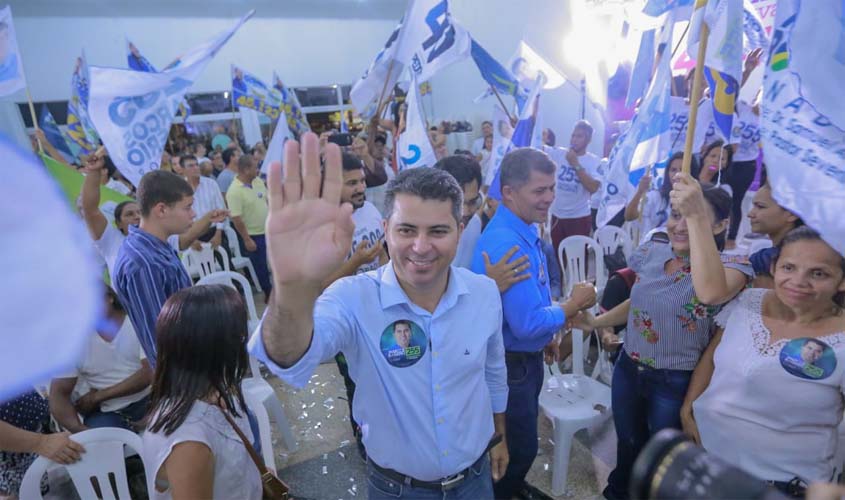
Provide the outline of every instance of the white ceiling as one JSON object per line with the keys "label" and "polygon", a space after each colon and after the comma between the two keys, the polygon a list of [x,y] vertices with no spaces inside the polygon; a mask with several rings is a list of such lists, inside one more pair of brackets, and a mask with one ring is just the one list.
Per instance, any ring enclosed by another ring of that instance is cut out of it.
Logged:
{"label": "white ceiling", "polygon": [[349,18],[368,19],[400,19],[407,0],[6,0],[16,17],[194,17],[238,17],[250,9],[256,9],[256,16],[263,17]]}

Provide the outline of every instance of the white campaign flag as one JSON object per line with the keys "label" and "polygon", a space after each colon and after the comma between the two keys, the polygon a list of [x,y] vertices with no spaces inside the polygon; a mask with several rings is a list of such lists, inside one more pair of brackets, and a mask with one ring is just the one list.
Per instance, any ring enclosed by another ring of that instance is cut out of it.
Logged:
{"label": "white campaign flag", "polygon": [[0,10],[0,97],[10,95],[26,87],[26,83],[23,69],[22,60],[17,43],[15,31],[12,16],[11,7],[8,6]]}
{"label": "white campaign flag", "polygon": [[418,82],[425,82],[442,69],[469,56],[471,48],[470,34],[451,17],[447,0],[413,0],[403,22],[395,59],[407,66]]}
{"label": "white campaign flag", "polygon": [[597,226],[602,227],[628,204],[641,177],[656,164],[667,159],[671,145],[671,72],[669,51],[665,50],[659,60],[656,74],[631,124],[631,128],[620,136],[609,156],[609,167],[597,215]]}
{"label": "white campaign flag", "polygon": [[4,346],[0,353],[0,402],[16,396],[72,368],[84,353],[103,308],[102,270],[96,264],[92,246],[78,215],[73,212],[56,184],[42,164],[32,153],[12,144],[9,138],[0,133],[0,154],[7,172],[15,172],[0,183],[0,211],[14,216],[3,218],[4,241],[15,243],[0,246],[0,258],[4,264],[0,312],[0,342]]}
{"label": "white campaign flag", "polygon": [[777,5],[777,12],[763,87],[760,122],[763,147],[769,182],[778,203],[801,217],[806,224],[816,230],[839,253],[845,255],[845,175],[845,114],[842,104],[840,84],[845,78],[845,5],[839,0],[802,1],[780,0]]}
{"label": "white campaign flag", "polygon": [[263,175],[269,173],[269,165],[273,160],[283,161],[283,156],[284,144],[290,137],[290,131],[287,125],[286,115],[284,110],[282,110],[278,120],[272,137],[268,146],[266,154],[261,166],[260,171]]}
{"label": "white campaign flag", "polygon": [[130,70],[96,67],[89,67],[91,81],[88,111],[91,119],[116,166],[125,177],[136,186],[144,174],[158,168],[172,122],[187,90],[219,50],[255,11],[250,11],[229,29],[197,46],[173,62],[161,73],[148,73]]}
{"label": "white campaign flag", "polygon": [[510,147],[514,129],[506,112],[502,109],[500,105],[495,104],[492,117],[494,128],[492,149],[488,170],[483,180],[483,185],[490,186],[495,178],[502,160]]}
{"label": "white campaign flag", "polygon": [[407,108],[406,127],[398,139],[397,150],[396,154],[399,161],[399,170],[421,167],[431,167],[436,163],[437,159],[429,139],[426,122],[423,118],[420,107],[419,86],[413,78],[407,96]]}
{"label": "white campaign flag", "polygon": [[397,43],[402,27],[402,21],[393,31],[382,49],[376,56],[360,79],[352,87],[350,93],[350,100],[357,113],[366,120],[376,114],[380,98],[384,101],[388,100],[398,79],[404,68],[401,62],[396,61],[395,56],[398,44]]}

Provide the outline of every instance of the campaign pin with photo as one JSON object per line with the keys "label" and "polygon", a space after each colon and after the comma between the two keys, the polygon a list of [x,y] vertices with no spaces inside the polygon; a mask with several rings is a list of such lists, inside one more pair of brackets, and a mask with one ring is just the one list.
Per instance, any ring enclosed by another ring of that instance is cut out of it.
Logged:
{"label": "campaign pin with photo", "polygon": [[834,350],[827,343],[815,338],[798,338],[790,341],[782,348],[779,359],[784,369],[791,374],[798,377],[811,380],[819,380],[829,377],[838,365]]}
{"label": "campaign pin with photo", "polygon": [[393,366],[401,368],[411,366],[420,360],[425,354],[427,343],[427,338],[422,328],[412,321],[402,319],[389,324],[383,331],[380,341],[380,348],[386,360]]}

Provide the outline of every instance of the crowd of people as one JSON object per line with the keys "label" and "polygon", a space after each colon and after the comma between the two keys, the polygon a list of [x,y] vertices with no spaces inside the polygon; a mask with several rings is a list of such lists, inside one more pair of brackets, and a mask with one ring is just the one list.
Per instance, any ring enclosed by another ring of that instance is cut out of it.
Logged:
{"label": "crowd of people", "polygon": [[[84,458],[86,450],[69,435],[92,428],[118,427],[143,434],[143,456],[154,485],[149,498],[261,498],[263,478],[250,459],[251,449],[260,449],[257,426],[240,389],[253,355],[281,380],[298,388],[306,385],[319,364],[334,357],[346,386],[353,432],[367,466],[369,498],[539,498],[525,479],[538,453],[539,396],[544,386],[544,363],[562,363],[570,354],[568,331],[599,332],[602,344],[616,352],[611,384],[613,421],[617,439],[616,462],[602,495],[609,499],[628,499],[633,463],[649,439],[662,428],[680,428],[709,452],[798,498],[810,483],[833,481],[845,377],[845,258],[773,199],[758,145],[715,139],[703,144],[689,173],[682,172],[683,152],[672,153],[660,178],[644,175],[630,203],[610,223],[637,225],[640,238],[625,264],[611,274],[603,297],[591,283],[569,283],[557,251],[568,236],[593,236],[608,161],[588,152],[594,131],[584,119],[573,124],[568,147],[559,147],[553,130],[543,130],[543,147],[511,149],[498,166],[501,200],[487,195],[492,173],[493,123],[485,120],[471,150],[449,155],[441,129],[429,134],[439,161],[431,168],[400,170],[395,157],[396,139],[405,126],[400,104],[390,120],[375,119],[344,148],[310,132],[286,143],[283,158],[270,158],[266,179],[258,171],[267,153],[262,143],[246,149],[237,140],[202,142],[163,154],[160,170],[147,173],[135,187],[125,182],[103,149],[87,157],[80,168],[85,175],[77,206],[105,270],[104,314],[76,366],[41,389],[0,404],[0,495],[15,498],[26,469],[39,454],[64,465]],[[219,285],[195,286],[179,254],[219,247],[238,247],[255,268],[254,291],[262,293],[267,307],[258,329],[249,332],[245,302],[237,290]],[[769,238],[772,245],[749,255],[738,228],[746,215],[754,238]],[[100,203],[103,187],[132,197],[108,210]],[[758,185],[750,212],[743,214],[741,202],[755,177]],[[756,108],[741,102],[738,112],[754,117]]]}

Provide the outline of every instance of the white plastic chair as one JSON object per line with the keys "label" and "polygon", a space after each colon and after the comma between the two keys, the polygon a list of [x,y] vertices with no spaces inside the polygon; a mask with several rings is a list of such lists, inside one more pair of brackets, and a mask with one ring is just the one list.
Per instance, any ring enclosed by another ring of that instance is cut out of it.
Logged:
{"label": "white plastic chair", "polygon": [[182,260],[191,278],[201,278],[215,271],[214,252],[210,243],[202,243],[199,251],[189,248],[183,251],[182,256]]}
{"label": "white plastic chair", "polygon": [[[544,415],[552,421],[554,428],[554,449],[552,487],[553,496],[564,495],[566,487],[570,454],[573,439],[576,432],[582,429],[591,427],[599,423],[611,415],[611,391],[609,387],[585,375],[583,369],[583,343],[579,341],[583,334],[582,330],[572,330],[573,346],[573,374],[562,374],[556,363],[552,365],[553,374],[546,374],[542,391],[539,398],[539,405]],[[604,411],[596,410],[597,405],[604,406]]]}
{"label": "white plastic chair", "polygon": [[[130,499],[127,474],[124,459],[124,445],[134,449],[143,459],[141,438],[133,432],[119,428],[96,428],[73,434],[71,439],[83,445],[86,450],[80,461],[70,465],[62,466],[44,457],[37,458],[29,468],[23,478],[20,490],[20,498],[30,500],[43,498],[40,492],[40,481],[47,468],[54,465],[66,468],[79,495],[82,500],[99,499],[92,483],[97,482],[103,500]],[[151,472],[144,462],[145,473],[148,479],[148,488],[151,483],[149,480]],[[109,478],[113,476],[115,491]]]}
{"label": "white plastic chair", "polygon": [[623,224],[622,229],[627,232],[632,245],[632,249],[636,249],[640,245],[641,241],[642,233],[641,222],[637,220],[631,220],[633,221],[628,221]]}
{"label": "white plastic chair", "polygon": [[594,234],[594,238],[598,244],[602,247],[604,255],[613,254],[620,245],[627,260],[630,256],[633,248],[631,242],[630,236],[627,231],[615,226],[607,225],[598,229]]}
{"label": "white plastic chair", "polygon": [[242,390],[246,404],[257,420],[262,456],[265,466],[276,472],[275,456],[273,447],[269,416],[267,410],[259,396],[254,392],[248,391],[242,384]]}
{"label": "white plastic chair", "polygon": [[246,269],[249,274],[252,281],[255,285],[255,290],[259,292],[263,292],[259,283],[257,275],[249,258],[242,255],[240,250],[238,237],[234,229],[227,224],[224,228],[232,258],[231,257],[232,267],[236,270],[241,270]]}
{"label": "white plastic chair", "polygon": [[560,265],[563,270],[565,281],[564,296],[568,297],[571,293],[574,284],[583,281],[588,281],[587,265],[590,249],[595,254],[595,276],[597,289],[602,292],[606,284],[607,278],[604,264],[602,247],[593,239],[585,236],[577,235],[565,238],[560,244],[557,250]]}
{"label": "white plastic chair", "polygon": [[[284,446],[290,451],[295,451],[298,447],[282,405],[271,385],[262,377],[258,360],[252,356],[249,356],[250,367],[252,376],[244,379],[241,386],[245,396],[249,395],[256,400],[261,402],[268,412],[274,419],[281,435]],[[257,314],[252,291],[249,283],[242,274],[230,271],[219,271],[204,277],[198,281],[196,285],[221,284],[234,287],[234,282],[238,282],[244,291],[248,314],[248,328],[250,332],[256,332],[260,322]]]}

